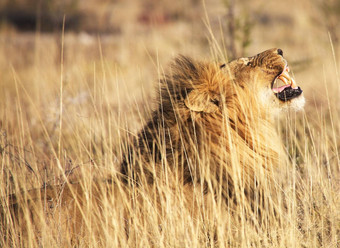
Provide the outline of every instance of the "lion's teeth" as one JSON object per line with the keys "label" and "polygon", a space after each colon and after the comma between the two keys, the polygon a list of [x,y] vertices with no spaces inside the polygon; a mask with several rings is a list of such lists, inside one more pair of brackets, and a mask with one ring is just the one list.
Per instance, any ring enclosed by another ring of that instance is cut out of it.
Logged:
{"label": "lion's teeth", "polygon": [[286,85],[290,85],[292,88],[297,89],[298,87],[294,79],[290,77],[289,72],[290,71],[288,66],[287,66],[280,76],[277,78],[279,79]]}
{"label": "lion's teeth", "polygon": [[297,89],[298,87],[294,79],[292,77],[291,80],[291,86],[293,89]]}
{"label": "lion's teeth", "polygon": [[282,74],[282,75],[279,76],[279,79],[285,83],[283,84],[289,85],[290,84],[289,81],[290,79],[286,77]]}
{"label": "lion's teeth", "polygon": [[286,71],[282,73],[281,76],[287,79],[288,82],[292,81],[291,80],[291,79],[287,71]]}

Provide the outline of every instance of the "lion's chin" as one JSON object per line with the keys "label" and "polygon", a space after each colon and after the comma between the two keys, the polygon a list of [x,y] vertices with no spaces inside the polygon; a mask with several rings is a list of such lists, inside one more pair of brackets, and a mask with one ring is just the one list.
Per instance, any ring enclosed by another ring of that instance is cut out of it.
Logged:
{"label": "lion's chin", "polygon": [[[264,108],[265,109],[274,116],[277,116],[285,112],[294,111],[298,111],[302,110],[305,104],[305,99],[302,91],[299,87],[300,90],[298,94],[294,95],[295,93],[289,98],[283,95],[285,97],[282,101],[277,94],[273,94],[273,93],[272,89],[268,88],[263,90],[259,91],[259,99],[261,104]],[[290,93],[288,91],[286,92],[282,91],[281,95],[282,94]],[[297,89],[293,89],[291,90],[295,90]]]}
{"label": "lion's chin", "polygon": [[297,98],[296,96],[292,101],[291,99],[289,106],[290,104],[290,109],[294,110],[295,111],[300,111],[304,108],[305,102],[305,98],[304,96],[300,94]]}

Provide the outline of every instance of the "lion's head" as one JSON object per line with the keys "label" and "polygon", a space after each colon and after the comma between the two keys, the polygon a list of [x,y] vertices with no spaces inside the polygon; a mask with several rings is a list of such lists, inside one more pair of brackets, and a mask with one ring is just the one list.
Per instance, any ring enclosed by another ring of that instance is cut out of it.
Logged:
{"label": "lion's head", "polygon": [[232,95],[236,95],[242,98],[242,94],[246,94],[248,98],[254,97],[254,100],[263,105],[273,113],[277,113],[281,110],[293,109],[294,110],[299,110],[303,108],[305,101],[300,87],[296,83],[294,79],[290,77],[288,63],[284,58],[282,50],[274,48],[263,52],[252,57],[236,59],[226,64],[220,66],[221,71],[217,68],[214,75],[219,77],[219,82],[214,79],[205,82],[201,81],[196,84],[193,81],[193,89],[198,89],[192,93],[185,99],[187,107],[193,110],[204,110],[210,112],[217,109],[213,104],[221,101],[221,96],[226,98],[227,102],[231,99]]}

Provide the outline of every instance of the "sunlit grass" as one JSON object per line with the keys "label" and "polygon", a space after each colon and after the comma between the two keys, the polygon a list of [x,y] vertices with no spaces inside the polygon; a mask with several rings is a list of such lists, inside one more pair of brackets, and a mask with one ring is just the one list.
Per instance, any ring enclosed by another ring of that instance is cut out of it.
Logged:
{"label": "sunlit grass", "polygon": [[[165,178],[153,187],[130,188],[120,183],[116,176],[122,156],[127,151],[126,142],[145,122],[155,105],[153,88],[157,83],[157,77],[163,76],[163,69],[159,64],[166,66],[165,61],[157,61],[164,53],[138,57],[152,46],[158,37],[144,39],[152,44],[148,47],[138,47],[133,53],[129,51],[129,45],[113,38],[112,42],[116,48],[104,44],[100,38],[92,40],[91,47],[77,42],[72,43],[73,34],[66,34],[65,47],[61,49],[60,38],[40,37],[39,45],[33,53],[29,47],[18,51],[10,44],[2,46],[1,62],[4,68],[1,72],[0,129],[1,178],[0,189],[2,214],[1,219],[7,228],[0,228],[0,245],[4,247],[51,247],[79,245],[85,247],[250,247],[338,247],[340,231],[340,173],[339,160],[340,128],[338,94],[340,90],[337,64],[338,58],[334,51],[318,62],[318,77],[309,78],[308,86],[322,90],[313,97],[307,96],[306,111],[284,115],[278,128],[290,159],[290,166],[281,170],[277,178],[286,182],[282,189],[286,208],[281,214],[285,219],[284,225],[278,224],[274,218],[267,221],[259,232],[258,226],[243,215],[244,206],[230,207],[220,199],[209,194],[204,198],[200,187],[189,189],[166,176],[172,173],[165,169]],[[29,193],[44,200],[29,203],[21,216],[26,221],[18,225],[9,213],[9,208],[13,201],[6,196],[15,193],[18,201],[25,202],[27,195],[19,193],[38,188],[43,189]],[[44,198],[44,193],[58,197],[62,190],[66,198],[57,199],[58,206]],[[30,219],[30,210],[37,216],[39,225],[35,228]],[[81,228],[71,224],[75,217],[84,223]],[[205,55],[209,49],[200,44],[195,45]],[[11,52],[10,63],[6,63],[6,50]],[[52,185],[58,185],[56,194],[49,190]],[[60,57],[63,52],[65,61],[61,62]],[[310,68],[308,74],[316,73]],[[322,66],[329,63],[332,68]],[[116,55],[118,50],[124,55]],[[317,80],[320,75],[323,81]]]}

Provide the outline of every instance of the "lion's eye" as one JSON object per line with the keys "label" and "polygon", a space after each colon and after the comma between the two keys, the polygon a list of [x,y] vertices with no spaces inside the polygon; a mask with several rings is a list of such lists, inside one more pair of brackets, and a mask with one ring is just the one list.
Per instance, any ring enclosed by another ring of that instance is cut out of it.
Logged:
{"label": "lion's eye", "polygon": [[219,101],[216,99],[211,99],[211,102],[217,106],[219,106]]}

